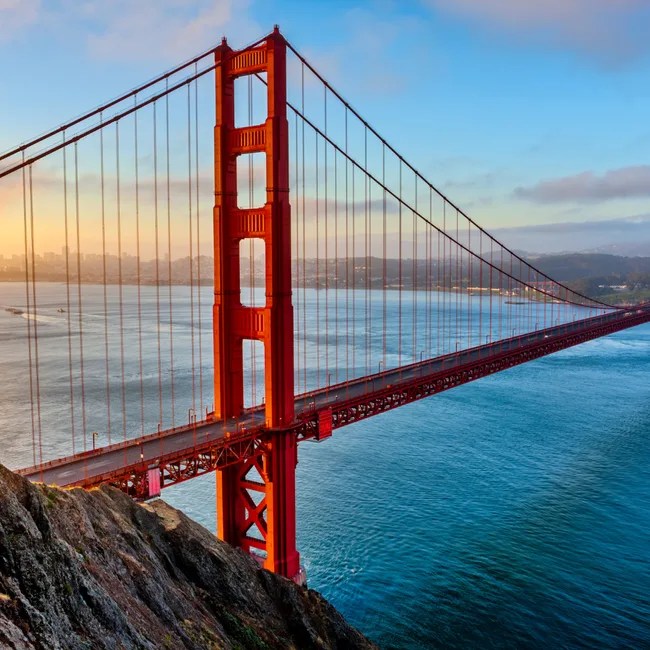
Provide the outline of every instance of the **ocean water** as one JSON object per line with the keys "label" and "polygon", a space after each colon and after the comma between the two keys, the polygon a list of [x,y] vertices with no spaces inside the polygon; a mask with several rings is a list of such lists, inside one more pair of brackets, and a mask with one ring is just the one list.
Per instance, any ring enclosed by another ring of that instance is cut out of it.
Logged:
{"label": "ocean water", "polygon": [[[650,648],[650,326],[646,325],[574,348],[336,431],[326,443],[301,445],[297,473],[297,511],[299,548],[310,587],[320,591],[356,626],[383,648],[418,650],[433,648]],[[216,483],[211,475],[168,490],[164,498],[214,529],[214,508],[206,512],[199,502],[212,502]]]}
{"label": "ocean water", "polygon": [[[571,349],[336,431],[326,443],[301,445],[297,473],[298,544],[310,587],[321,592],[356,626],[383,648],[650,648],[650,326],[646,325]],[[43,336],[41,390],[44,413],[49,404],[55,412],[41,424],[54,437],[45,453],[56,453],[70,437],[65,428],[66,367],[59,367],[67,352],[65,316],[55,312],[62,299],[61,287],[47,287],[38,337]],[[0,429],[6,463],[14,467],[29,452],[27,420],[17,415],[26,399],[18,355],[23,330],[15,329],[20,317],[0,313],[0,366],[3,376],[0,404]],[[88,427],[104,396],[103,382],[101,299],[90,288],[85,296],[86,380],[94,408],[88,408]],[[167,489],[162,497],[214,531],[215,527],[215,479],[210,475]],[[178,379],[185,395],[189,389],[189,323],[181,320],[175,326]],[[129,435],[138,433],[137,367],[131,354],[126,360]],[[120,434],[120,363],[110,366],[115,427]],[[0,302],[20,307],[20,286],[1,285]],[[155,326],[145,325],[147,351],[155,351]],[[134,346],[136,328],[129,308],[127,344]],[[187,299],[185,287],[174,288],[177,303]],[[144,322],[155,314],[146,295]],[[118,344],[111,330],[110,349]],[[156,370],[144,369],[149,380]],[[93,326],[99,339],[92,344]]]}

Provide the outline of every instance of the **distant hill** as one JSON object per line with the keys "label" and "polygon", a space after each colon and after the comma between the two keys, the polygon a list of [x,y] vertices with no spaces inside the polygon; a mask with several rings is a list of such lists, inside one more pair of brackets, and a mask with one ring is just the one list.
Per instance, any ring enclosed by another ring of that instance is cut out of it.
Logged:
{"label": "distant hill", "polygon": [[533,264],[542,271],[554,279],[561,282],[569,282],[587,278],[601,277],[616,280],[625,280],[630,273],[650,273],[650,257],[626,257],[618,255],[598,253],[572,253],[566,254],[541,256],[534,259]]}
{"label": "distant hill", "polygon": [[[650,257],[628,257],[604,254],[571,254],[541,256],[531,260],[535,266],[555,280],[566,284],[571,288],[585,295],[599,299],[609,304],[635,304],[650,299]],[[624,290],[616,287],[626,286]]]}
{"label": "distant hill", "polygon": [[629,257],[646,257],[650,256],[650,241],[644,241],[640,242],[634,242],[616,243],[599,246],[588,250],[580,251],[586,254],[605,254]]}

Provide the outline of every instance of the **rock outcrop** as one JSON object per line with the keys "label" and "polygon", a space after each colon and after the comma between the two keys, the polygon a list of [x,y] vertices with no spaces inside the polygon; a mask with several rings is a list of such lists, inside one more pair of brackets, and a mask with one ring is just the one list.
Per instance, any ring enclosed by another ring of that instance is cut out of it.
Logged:
{"label": "rock outcrop", "polygon": [[79,489],[65,490],[36,485],[0,466],[0,648],[20,650],[215,649],[343,648],[348,649],[376,647],[354,628],[319,594],[261,569],[255,560],[217,540],[210,532],[161,500],[140,505],[116,489],[107,486],[89,491]]}

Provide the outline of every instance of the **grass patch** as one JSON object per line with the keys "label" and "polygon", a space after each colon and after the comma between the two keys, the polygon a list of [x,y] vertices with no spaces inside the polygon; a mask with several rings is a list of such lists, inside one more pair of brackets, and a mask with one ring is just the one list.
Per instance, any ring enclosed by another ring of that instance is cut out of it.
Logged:
{"label": "grass patch", "polygon": [[223,610],[223,619],[224,627],[229,636],[233,637],[233,648],[236,650],[270,650],[269,646],[264,642],[254,629],[242,621],[237,615],[226,610]]}

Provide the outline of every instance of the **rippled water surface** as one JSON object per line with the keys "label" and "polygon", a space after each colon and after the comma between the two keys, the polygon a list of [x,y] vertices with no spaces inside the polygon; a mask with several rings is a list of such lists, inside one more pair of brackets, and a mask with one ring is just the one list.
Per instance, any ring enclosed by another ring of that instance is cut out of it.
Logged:
{"label": "rippled water surface", "polygon": [[[302,444],[297,474],[299,547],[311,587],[323,593],[352,623],[384,648],[650,648],[650,326],[644,326],[571,349],[336,431],[328,442]],[[62,288],[52,285],[40,316],[39,335],[43,337],[41,388],[44,409],[49,401],[59,416],[43,423],[46,429],[63,431],[66,414],[66,360],[65,316],[57,313]],[[1,367],[3,373],[0,430],[5,431],[5,462],[13,466],[31,450],[29,436],[15,436],[17,406],[27,399],[24,387],[11,376],[23,371],[12,357],[24,330],[17,327],[22,318],[0,312]],[[165,499],[214,531],[215,525],[215,479],[211,475],[165,490]],[[89,428],[104,399],[103,337],[86,349],[86,387],[94,405],[87,415]],[[178,391],[189,391],[189,322],[175,323]],[[132,355],[126,358],[126,418],[138,422],[137,372]],[[145,322],[156,314],[144,293],[146,352],[155,349],[155,326]],[[120,434],[119,368],[110,366],[116,426]],[[101,300],[88,288],[86,328],[90,332]],[[4,302],[21,307],[19,286],[3,286]],[[175,299],[182,306],[185,288],[175,287]],[[44,451],[55,455],[59,443],[54,440]],[[202,324],[209,340],[209,319]],[[131,321],[126,345],[135,331]],[[119,344],[111,330],[111,347]],[[61,357],[53,357],[59,344]]]}
{"label": "rippled water surface", "polygon": [[[351,622],[384,648],[650,648],[650,327],[643,326],[542,359],[335,432],[327,443],[302,445],[297,477],[299,546],[311,587],[322,592]],[[169,489],[167,499],[214,528],[213,477]]]}

